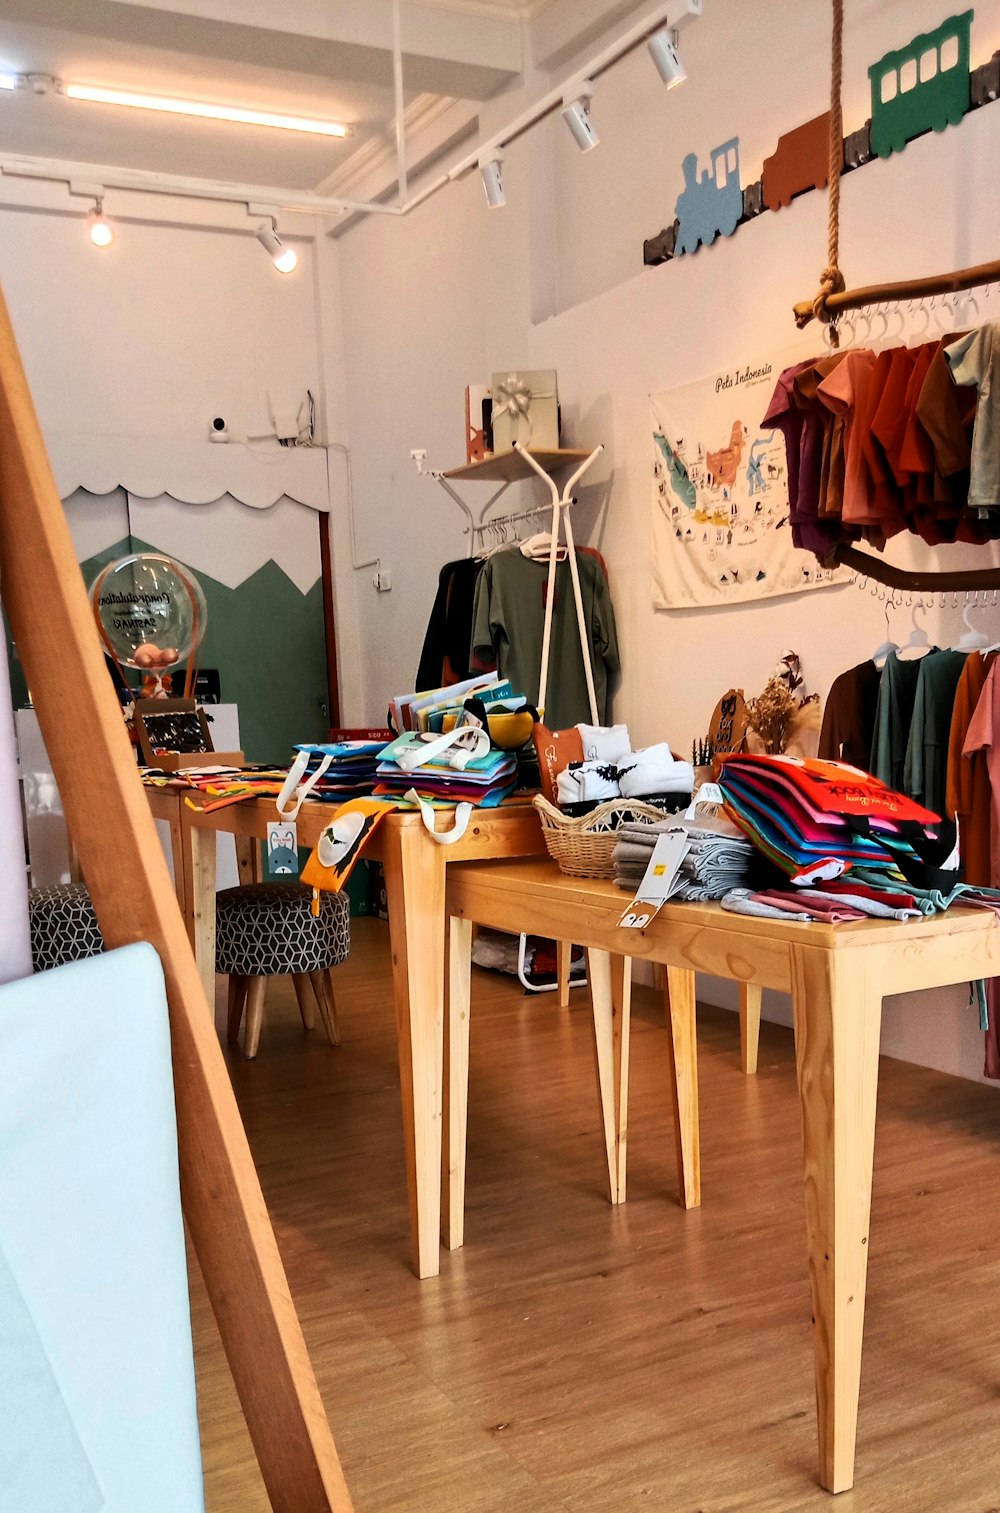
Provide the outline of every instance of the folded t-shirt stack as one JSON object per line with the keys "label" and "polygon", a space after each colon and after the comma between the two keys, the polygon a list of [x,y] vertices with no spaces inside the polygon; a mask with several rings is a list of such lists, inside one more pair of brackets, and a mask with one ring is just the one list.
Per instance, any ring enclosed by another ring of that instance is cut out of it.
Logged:
{"label": "folded t-shirt stack", "polygon": [[[615,749],[616,741],[608,741],[599,758],[571,764],[557,775],[556,781],[559,806],[573,813],[580,813],[584,804],[591,807],[609,799],[621,797],[647,801],[672,800],[668,807],[678,807],[690,797],[695,779],[691,763],[675,759],[667,743],[660,743],[636,752],[626,749],[613,760],[606,753]],[[626,727],[613,727],[599,733],[605,736],[622,731]],[[591,727],[581,727],[581,735]]]}
{"label": "folded t-shirt stack", "polygon": [[659,834],[683,827],[691,846],[680,865],[681,882],[675,896],[686,901],[706,901],[721,898],[731,891],[746,884],[758,862],[757,852],[750,842],[723,829],[725,821],[717,828],[703,822],[675,818],[649,824],[627,824],[621,827],[613,856],[616,884],[634,893],[641,884]]}

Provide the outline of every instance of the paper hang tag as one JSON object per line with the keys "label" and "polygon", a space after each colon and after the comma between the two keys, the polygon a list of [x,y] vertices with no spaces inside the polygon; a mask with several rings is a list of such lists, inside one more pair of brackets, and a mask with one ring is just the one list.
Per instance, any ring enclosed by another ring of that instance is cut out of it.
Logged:
{"label": "paper hang tag", "polygon": [[646,872],[635,897],[623,913],[619,921],[619,928],[645,929],[678,887],[680,866],[692,844],[683,828],[662,833],[656,841]]}
{"label": "paper hang tag", "polygon": [[288,879],[299,875],[299,863],[297,841],[297,828],[294,822],[279,821],[267,823],[265,874],[270,878]]}

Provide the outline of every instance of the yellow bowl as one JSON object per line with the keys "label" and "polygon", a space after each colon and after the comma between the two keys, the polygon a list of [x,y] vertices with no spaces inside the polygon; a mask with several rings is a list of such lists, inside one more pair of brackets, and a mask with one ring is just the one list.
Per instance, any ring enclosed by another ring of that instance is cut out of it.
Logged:
{"label": "yellow bowl", "polygon": [[[531,738],[535,722],[533,713],[527,710],[520,709],[513,711],[499,711],[487,714],[487,725],[490,738],[494,745],[503,750],[514,751],[526,744]],[[443,722],[443,728],[446,733],[455,727],[458,715],[445,715]]]}

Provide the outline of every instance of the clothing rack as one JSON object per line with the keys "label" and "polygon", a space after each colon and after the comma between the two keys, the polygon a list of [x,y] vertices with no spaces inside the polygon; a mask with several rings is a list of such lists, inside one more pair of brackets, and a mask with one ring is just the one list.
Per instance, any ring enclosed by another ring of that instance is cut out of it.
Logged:
{"label": "clothing rack", "polygon": [[[799,302],[792,308],[796,326],[802,330],[815,318],[828,327],[830,346],[839,347],[838,316],[846,311],[947,295],[990,284],[1000,279],[1000,260],[914,280],[890,281],[848,291],[839,265],[840,187],[844,166],[842,104],[844,0],[831,0],[832,18],[831,49],[831,80],[828,153],[828,228],[826,264],[821,272],[819,289],[813,299]],[[894,589],[934,593],[1000,587],[1000,567],[956,572],[912,572],[899,569],[853,546],[838,545],[832,553],[834,561]]]}
{"label": "clothing rack", "polygon": [[550,505],[542,504],[527,510],[495,517],[488,520],[484,518],[489,507],[488,505],[480,512],[479,522],[465,528],[466,533],[471,533],[473,537],[484,534],[489,531],[504,530],[509,527],[523,522],[548,512]]}

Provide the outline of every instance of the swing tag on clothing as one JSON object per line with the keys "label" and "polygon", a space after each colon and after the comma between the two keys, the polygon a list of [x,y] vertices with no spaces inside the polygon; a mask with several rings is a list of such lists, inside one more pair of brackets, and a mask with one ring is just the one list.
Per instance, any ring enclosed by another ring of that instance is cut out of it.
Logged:
{"label": "swing tag on clothing", "polygon": [[645,875],[635,897],[623,913],[618,922],[620,928],[645,929],[670,897],[678,890],[681,863],[692,845],[685,830],[678,829],[661,834],[656,841]]}
{"label": "swing tag on clothing", "polygon": [[277,821],[267,823],[265,870],[267,877],[287,879],[299,876],[299,864],[297,840],[297,827],[294,822]]}

